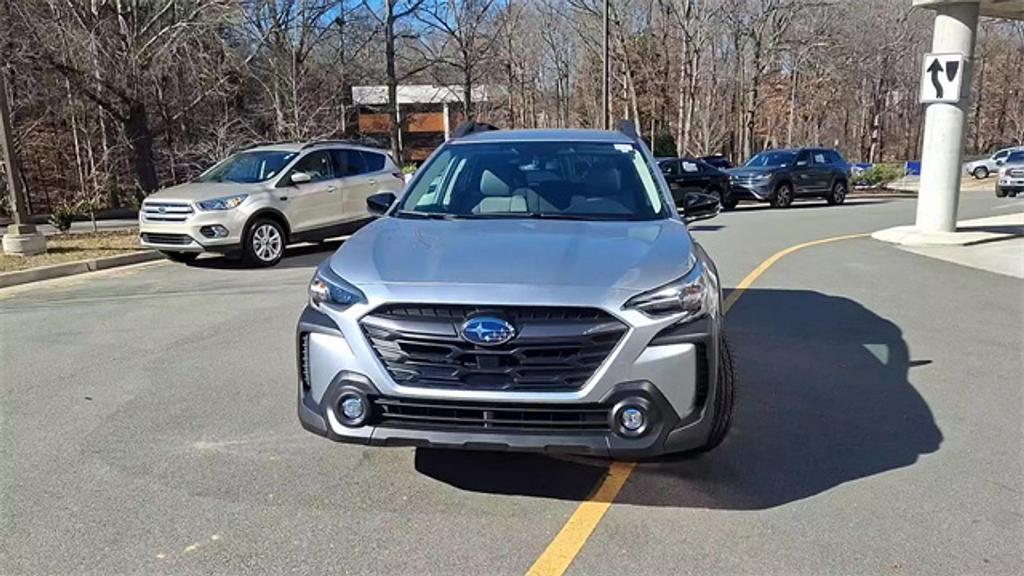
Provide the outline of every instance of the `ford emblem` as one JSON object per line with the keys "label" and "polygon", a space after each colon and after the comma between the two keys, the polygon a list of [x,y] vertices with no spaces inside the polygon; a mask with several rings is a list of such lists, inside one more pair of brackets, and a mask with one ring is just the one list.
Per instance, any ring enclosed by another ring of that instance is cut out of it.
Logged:
{"label": "ford emblem", "polygon": [[514,326],[502,319],[493,317],[481,316],[467,320],[461,327],[461,335],[464,340],[473,344],[488,346],[494,346],[506,343],[513,339],[516,333]]}

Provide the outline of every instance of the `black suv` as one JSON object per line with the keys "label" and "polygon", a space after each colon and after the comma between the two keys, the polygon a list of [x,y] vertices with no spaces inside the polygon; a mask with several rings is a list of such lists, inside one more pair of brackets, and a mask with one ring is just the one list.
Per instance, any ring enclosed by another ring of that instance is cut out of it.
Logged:
{"label": "black suv", "polygon": [[660,158],[656,161],[671,189],[673,198],[677,206],[684,206],[684,198],[688,193],[697,192],[709,194],[716,197],[723,206],[728,209],[734,207],[736,202],[729,193],[729,175],[725,172],[701,159],[687,158]]}
{"label": "black suv", "polygon": [[823,148],[766,150],[754,156],[743,166],[729,170],[731,197],[736,200],[750,200],[762,202],[770,202],[773,207],[788,207],[797,197],[814,197],[826,199],[829,204],[843,204],[849,189],[850,173],[849,165],[837,151]]}

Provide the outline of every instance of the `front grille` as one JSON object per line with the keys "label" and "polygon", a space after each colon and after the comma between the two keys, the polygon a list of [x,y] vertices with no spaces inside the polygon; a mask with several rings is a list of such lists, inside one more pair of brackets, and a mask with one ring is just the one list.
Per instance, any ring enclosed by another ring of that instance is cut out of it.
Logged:
{"label": "front grille", "polygon": [[153,244],[182,246],[192,244],[193,240],[190,236],[182,234],[148,233],[149,232],[141,234],[143,241]]}
{"label": "front grille", "polygon": [[[538,307],[497,307],[410,305],[392,305],[379,308],[361,320],[363,330],[378,357],[396,382],[405,386],[481,390],[557,391],[577,390],[586,382],[608,356],[626,331],[626,325],[601,310],[584,308]],[[459,327],[467,320],[478,315],[498,316],[515,326],[517,336],[506,344],[484,347],[462,340]]]}
{"label": "front grille", "polygon": [[172,202],[144,201],[142,207],[141,211],[144,221],[155,222],[183,222],[194,213],[192,206],[184,202]]}
{"label": "front grille", "polygon": [[1008,170],[1007,175],[1013,177],[1024,177],[1024,169],[1012,169]]}
{"label": "front grille", "polygon": [[555,406],[539,404],[518,404],[483,402],[467,402],[389,398],[373,399],[375,424],[396,427],[447,429],[474,429],[485,432],[507,430],[545,432],[609,432],[608,414],[609,408],[597,404],[588,404]]}

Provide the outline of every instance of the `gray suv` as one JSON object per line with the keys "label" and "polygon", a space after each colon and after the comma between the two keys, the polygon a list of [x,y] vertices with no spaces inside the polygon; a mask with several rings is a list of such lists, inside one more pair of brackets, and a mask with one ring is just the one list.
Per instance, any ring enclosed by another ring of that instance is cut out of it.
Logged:
{"label": "gray suv", "polygon": [[620,132],[578,130],[498,131],[486,125],[465,124],[421,167],[400,198],[386,192],[368,199],[369,210],[382,216],[353,236],[315,271],[297,329],[298,416],[305,429],[336,441],[371,445],[538,451],[631,457],[713,449],[724,439],[731,423],[734,370],[722,327],[721,291],[714,263],[690,235],[685,222],[717,215],[719,204],[713,197],[695,193],[684,200],[682,218],[652,155],[628,125]]}

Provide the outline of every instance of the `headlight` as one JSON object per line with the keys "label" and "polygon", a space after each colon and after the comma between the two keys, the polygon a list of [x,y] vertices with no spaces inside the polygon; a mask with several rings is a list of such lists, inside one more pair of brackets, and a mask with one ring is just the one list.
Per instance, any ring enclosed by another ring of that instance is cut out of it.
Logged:
{"label": "headlight", "polygon": [[652,290],[633,297],[625,303],[624,308],[635,309],[652,318],[659,318],[683,313],[678,322],[689,322],[715,312],[718,305],[718,290],[714,278],[706,267],[691,255],[692,264],[689,271],[682,277]]}
{"label": "headlight", "polygon": [[317,309],[326,304],[334,308],[346,308],[356,303],[365,301],[365,296],[355,287],[344,280],[332,271],[328,260],[319,266],[310,282],[308,289],[311,306]]}
{"label": "headlight", "polygon": [[206,211],[229,210],[238,206],[247,198],[247,194],[240,194],[238,195],[230,196],[218,198],[197,202],[197,206],[201,209]]}
{"label": "headlight", "polygon": [[756,175],[752,178],[755,180],[764,180],[768,179],[772,177],[772,173],[768,172],[770,173],[764,173]]}

